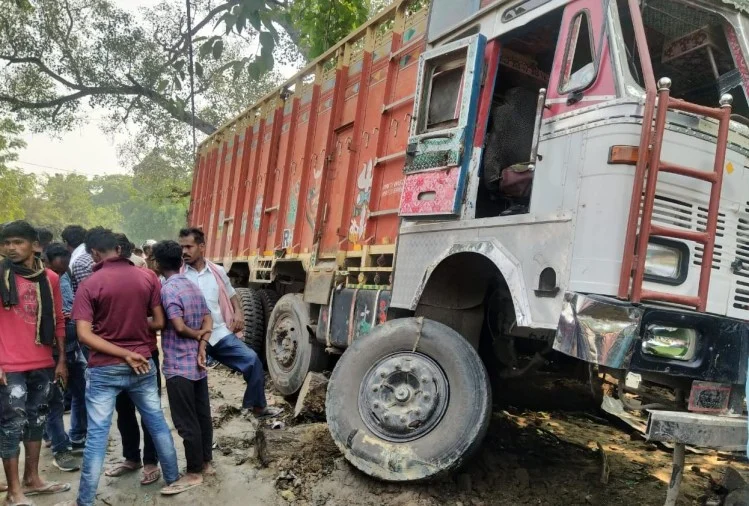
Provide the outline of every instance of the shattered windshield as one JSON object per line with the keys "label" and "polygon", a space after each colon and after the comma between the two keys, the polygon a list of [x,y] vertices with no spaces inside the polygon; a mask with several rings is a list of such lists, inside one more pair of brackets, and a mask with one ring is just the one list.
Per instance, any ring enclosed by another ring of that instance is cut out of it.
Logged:
{"label": "shattered windshield", "polygon": [[[746,86],[749,79],[746,62],[736,30],[725,18],[717,13],[693,7],[675,0],[646,0],[641,3],[643,21],[655,78],[667,77],[672,80],[671,96],[702,105],[717,108],[721,94],[729,93],[734,97],[733,113],[749,118],[749,106],[747,101]],[[635,81],[642,87],[643,83],[639,60],[627,2],[619,2],[619,11],[630,73]]]}

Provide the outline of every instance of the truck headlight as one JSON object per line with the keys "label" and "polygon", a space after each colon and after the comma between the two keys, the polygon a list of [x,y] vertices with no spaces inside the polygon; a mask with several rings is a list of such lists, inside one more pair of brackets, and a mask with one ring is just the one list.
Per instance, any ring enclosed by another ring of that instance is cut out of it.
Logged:
{"label": "truck headlight", "polygon": [[642,342],[642,352],[649,355],[665,358],[684,361],[688,361],[693,359],[696,353],[699,334],[696,329],[690,328],[675,327],[664,324],[652,324],[647,326]]}
{"label": "truck headlight", "polygon": [[657,238],[652,238],[648,244],[646,257],[644,274],[646,279],[653,281],[667,284],[676,285],[683,283],[686,279],[689,256],[689,249],[685,243]]}

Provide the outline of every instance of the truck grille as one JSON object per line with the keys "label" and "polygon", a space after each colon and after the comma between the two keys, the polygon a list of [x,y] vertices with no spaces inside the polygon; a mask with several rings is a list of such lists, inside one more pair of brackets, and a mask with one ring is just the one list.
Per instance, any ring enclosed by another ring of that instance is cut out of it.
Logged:
{"label": "truck grille", "polygon": [[[738,213],[720,208],[712,268],[716,275],[730,278],[731,288],[729,307],[729,316],[745,318],[749,317],[749,202],[745,202]],[[654,205],[653,222],[662,225],[689,230],[705,231],[707,218],[707,206],[688,203],[674,197],[658,194],[655,199]],[[704,249],[702,245],[694,245],[692,264],[699,268],[702,264]]]}

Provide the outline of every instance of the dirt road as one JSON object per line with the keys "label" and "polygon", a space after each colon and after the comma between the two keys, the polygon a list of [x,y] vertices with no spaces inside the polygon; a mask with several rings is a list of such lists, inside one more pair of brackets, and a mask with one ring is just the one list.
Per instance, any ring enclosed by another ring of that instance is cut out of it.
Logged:
{"label": "dirt road", "polygon": [[[254,444],[255,426],[237,411],[243,391],[242,378],[220,368],[211,372],[209,378],[216,431],[215,438],[220,448],[214,453],[219,475],[207,480],[203,486],[175,498],[164,498],[158,494],[161,483],[141,488],[138,473],[117,479],[102,477],[98,497],[99,503],[109,505],[275,505],[288,504],[311,505],[477,506],[500,505],[661,505],[665,497],[666,484],[670,474],[670,454],[664,449],[649,444],[590,412],[583,385],[552,378],[539,378],[533,395],[528,395],[527,380],[522,393],[511,385],[495,411],[490,432],[481,452],[461,474],[431,483],[416,485],[398,485],[382,483],[368,478],[350,467],[340,455],[322,422],[291,428],[294,422],[284,418],[284,429],[298,435],[301,441],[295,454],[273,462],[266,468],[261,467],[256,457]],[[680,505],[702,504],[712,494],[712,481],[718,481],[730,455],[709,452],[702,455],[689,454]],[[73,491],[55,497],[37,498],[38,506],[49,506],[60,500],[76,497],[79,473],[62,473],[52,466],[49,450],[45,449],[42,456],[44,475],[50,479],[72,482]],[[107,461],[116,461],[120,456],[119,436],[113,424]],[[610,473],[607,485],[601,483],[601,455],[598,443],[608,457]],[[180,463],[184,467],[181,441],[175,431]],[[285,404],[282,398],[271,395],[271,403]],[[172,423],[165,394],[163,400],[168,420]],[[748,471],[745,463],[732,464],[743,471]]]}

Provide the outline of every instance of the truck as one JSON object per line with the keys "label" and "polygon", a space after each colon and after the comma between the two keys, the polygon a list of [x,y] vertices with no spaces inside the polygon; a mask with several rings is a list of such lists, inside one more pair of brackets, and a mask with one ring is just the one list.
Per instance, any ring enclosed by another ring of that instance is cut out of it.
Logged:
{"label": "truck", "polygon": [[226,268],[243,297],[247,343],[264,356],[274,387],[287,396],[299,391],[308,372],[332,369],[325,407],[331,435],[347,459],[366,474],[389,481],[423,480],[458,468],[479,447],[489,427],[493,389],[502,388],[502,379],[528,377],[551,357],[583,365],[603,404],[648,412],[647,438],[676,444],[673,487],[677,492],[685,445],[740,449],[747,444],[744,394],[749,346],[749,115],[749,5],[729,0],[398,0],[202,143],[195,168],[189,223],[206,230],[208,257]]}

